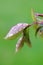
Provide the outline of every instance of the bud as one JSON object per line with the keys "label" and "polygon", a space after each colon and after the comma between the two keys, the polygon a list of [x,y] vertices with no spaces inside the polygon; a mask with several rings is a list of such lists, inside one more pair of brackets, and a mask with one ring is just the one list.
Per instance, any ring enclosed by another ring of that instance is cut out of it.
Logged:
{"label": "bud", "polygon": [[43,14],[36,13],[35,15],[38,16],[43,17]]}
{"label": "bud", "polygon": [[35,34],[36,37],[37,35],[38,33],[42,38],[43,36],[43,26],[39,26],[36,31]]}

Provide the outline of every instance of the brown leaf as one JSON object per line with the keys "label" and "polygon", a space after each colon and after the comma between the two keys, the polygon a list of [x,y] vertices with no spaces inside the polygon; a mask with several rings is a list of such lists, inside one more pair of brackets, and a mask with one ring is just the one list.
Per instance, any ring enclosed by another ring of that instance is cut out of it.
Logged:
{"label": "brown leaf", "polygon": [[16,45],[16,52],[17,52],[23,47],[24,43],[24,38],[22,37],[21,36]]}

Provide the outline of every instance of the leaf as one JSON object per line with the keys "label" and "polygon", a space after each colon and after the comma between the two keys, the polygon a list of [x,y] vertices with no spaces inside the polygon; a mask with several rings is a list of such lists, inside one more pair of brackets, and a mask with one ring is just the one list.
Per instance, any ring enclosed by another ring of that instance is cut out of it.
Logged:
{"label": "leaf", "polygon": [[21,36],[16,45],[16,52],[17,52],[23,47],[24,43],[24,38],[22,37]]}
{"label": "leaf", "polygon": [[38,24],[36,15],[35,14],[33,9],[31,9],[31,15],[34,22],[33,24],[35,25],[33,25],[34,29],[37,29]]}
{"label": "leaf", "polygon": [[5,37],[4,39],[13,39],[19,36],[25,28],[31,26],[29,24],[25,23],[20,23],[12,27],[8,33]]}
{"label": "leaf", "polygon": [[27,29],[24,29],[23,32],[24,39],[26,43],[29,47],[32,47],[29,35],[28,27]]}
{"label": "leaf", "polygon": [[38,21],[37,20],[33,9],[31,9],[31,15],[34,22]]}

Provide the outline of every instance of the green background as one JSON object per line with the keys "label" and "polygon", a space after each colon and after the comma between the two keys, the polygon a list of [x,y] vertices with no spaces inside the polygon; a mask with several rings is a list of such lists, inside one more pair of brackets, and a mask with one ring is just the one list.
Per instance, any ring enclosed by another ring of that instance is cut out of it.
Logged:
{"label": "green background", "polygon": [[34,22],[33,21],[31,15],[31,9],[32,7],[35,11],[36,12],[43,13],[43,0],[0,0],[0,65],[43,65],[43,39],[42,39],[39,37],[35,38],[34,32],[35,33],[34,29],[31,27],[30,30],[30,38],[32,46],[32,48],[30,48],[25,44],[23,48],[22,47],[21,51],[18,52],[20,53],[15,54],[15,48],[18,38],[13,40],[5,40],[3,39],[4,37],[13,25],[14,25],[21,22],[30,23]]}

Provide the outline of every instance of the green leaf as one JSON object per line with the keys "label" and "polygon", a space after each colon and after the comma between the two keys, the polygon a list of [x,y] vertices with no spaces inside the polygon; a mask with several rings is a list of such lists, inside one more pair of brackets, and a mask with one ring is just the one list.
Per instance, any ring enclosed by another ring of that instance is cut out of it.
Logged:
{"label": "green leaf", "polygon": [[38,23],[37,18],[35,14],[33,9],[31,9],[31,14],[34,24],[33,22],[34,26],[33,24],[34,29],[37,29]]}
{"label": "green leaf", "polygon": [[32,47],[29,35],[29,29],[27,28],[28,29],[24,29],[23,32],[24,39],[26,43],[29,47]]}

